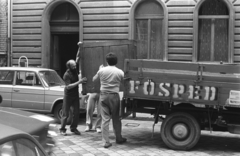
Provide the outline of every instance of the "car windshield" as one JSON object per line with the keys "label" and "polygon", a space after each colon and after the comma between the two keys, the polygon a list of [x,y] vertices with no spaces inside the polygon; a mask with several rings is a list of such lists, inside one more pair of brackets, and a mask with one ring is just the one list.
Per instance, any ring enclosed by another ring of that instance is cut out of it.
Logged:
{"label": "car windshield", "polygon": [[44,82],[45,83],[50,87],[57,86],[61,86],[65,85],[64,81],[63,81],[59,75],[58,75],[56,71],[40,71],[39,74],[40,77]]}

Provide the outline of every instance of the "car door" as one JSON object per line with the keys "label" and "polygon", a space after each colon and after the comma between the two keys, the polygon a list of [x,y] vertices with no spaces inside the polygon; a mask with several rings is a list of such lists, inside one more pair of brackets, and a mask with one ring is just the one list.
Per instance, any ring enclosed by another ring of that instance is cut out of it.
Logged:
{"label": "car door", "polygon": [[12,99],[12,107],[17,108],[19,108],[27,110],[34,110],[39,111],[43,110],[44,106],[44,93],[45,93],[43,85],[41,83],[38,78],[36,73],[31,71],[17,71],[16,74],[16,81],[14,86],[13,84]]}
{"label": "car door", "polygon": [[14,71],[8,70],[0,70],[0,93],[2,97],[3,100],[0,106],[5,107],[11,107],[11,98],[12,90],[14,79]]}

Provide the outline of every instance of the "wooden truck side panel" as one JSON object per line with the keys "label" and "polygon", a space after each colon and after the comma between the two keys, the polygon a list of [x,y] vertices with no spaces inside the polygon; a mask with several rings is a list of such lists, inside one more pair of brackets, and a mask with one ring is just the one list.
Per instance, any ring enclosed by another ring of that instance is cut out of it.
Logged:
{"label": "wooden truck side panel", "polygon": [[124,96],[125,98],[138,99],[154,100],[175,102],[188,103],[194,103],[206,105],[216,105],[221,106],[240,107],[240,103],[232,104],[234,103],[229,104],[230,93],[240,94],[240,79],[239,75],[233,74],[239,72],[239,65],[213,65],[193,63],[168,62],[164,62],[151,60],[126,60],[125,63],[125,85]]}

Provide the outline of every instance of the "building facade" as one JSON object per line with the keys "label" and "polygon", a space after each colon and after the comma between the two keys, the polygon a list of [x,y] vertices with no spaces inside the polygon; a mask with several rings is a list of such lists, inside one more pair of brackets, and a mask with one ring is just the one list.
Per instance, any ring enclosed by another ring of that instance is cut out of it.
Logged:
{"label": "building facade", "polygon": [[9,65],[17,65],[20,56],[26,56],[29,61],[29,65],[36,66],[41,66],[55,69],[60,71],[64,69],[65,63],[68,59],[73,59],[76,57],[78,41],[89,42],[93,43],[99,41],[106,42],[116,40],[136,40],[137,58],[144,59],[157,59],[165,61],[181,61],[217,63],[221,62],[228,63],[240,63],[240,0],[10,0],[11,10],[11,41],[9,53]]}
{"label": "building facade", "polygon": [[8,1],[6,0],[1,0],[0,3],[0,66],[6,66],[7,64],[8,45]]}

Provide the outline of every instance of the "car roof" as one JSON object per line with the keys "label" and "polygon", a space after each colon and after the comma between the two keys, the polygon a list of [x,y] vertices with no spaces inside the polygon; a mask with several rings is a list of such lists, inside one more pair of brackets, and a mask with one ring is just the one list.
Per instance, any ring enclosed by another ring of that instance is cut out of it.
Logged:
{"label": "car roof", "polygon": [[40,68],[36,67],[21,67],[15,66],[17,67],[0,67],[0,70],[11,70],[16,71],[14,70],[23,71],[36,71],[34,72],[43,71],[47,71],[45,70],[50,71],[54,71],[54,70],[46,68],[42,68],[38,67]]}
{"label": "car roof", "polygon": [[22,111],[17,109],[11,108],[0,107],[0,124],[6,125],[23,131],[32,135],[36,134],[51,123],[55,122],[55,119],[52,118],[47,116],[35,113],[24,111]]}

